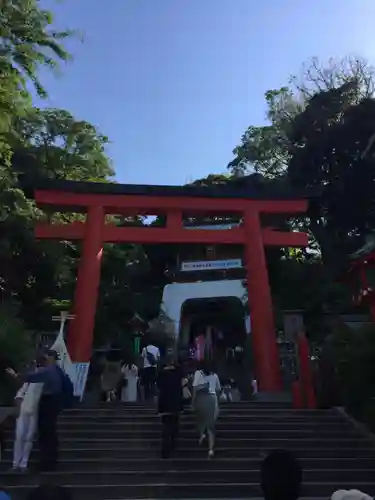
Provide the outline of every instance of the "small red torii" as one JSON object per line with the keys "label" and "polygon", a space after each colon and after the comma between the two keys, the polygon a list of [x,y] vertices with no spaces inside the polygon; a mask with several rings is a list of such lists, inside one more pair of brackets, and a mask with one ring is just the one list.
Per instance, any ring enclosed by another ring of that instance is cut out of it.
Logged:
{"label": "small red torii", "polygon": [[[37,238],[63,240],[82,240],[83,244],[74,302],[74,319],[69,328],[68,349],[73,362],[89,362],[92,353],[93,335],[103,248],[104,243],[191,243],[244,245],[254,354],[256,374],[260,390],[266,392],[278,392],[282,389],[279,357],[274,322],[272,301],[265,255],[265,246],[292,247],[303,247],[308,245],[307,234],[299,232],[284,232],[261,226],[260,214],[294,214],[307,212],[308,204],[306,196],[288,192],[276,193],[269,189],[258,191],[248,187],[232,190],[221,188],[129,185],[67,181],[47,181],[33,189],[34,198],[38,207],[61,212],[87,213],[85,222],[74,222],[66,224],[36,223],[35,233]],[[183,224],[183,216],[210,215],[217,214],[240,214],[244,224],[232,229],[211,231],[199,229],[186,229]],[[145,215],[166,215],[166,227],[119,227],[106,221],[106,214],[130,216]]]}

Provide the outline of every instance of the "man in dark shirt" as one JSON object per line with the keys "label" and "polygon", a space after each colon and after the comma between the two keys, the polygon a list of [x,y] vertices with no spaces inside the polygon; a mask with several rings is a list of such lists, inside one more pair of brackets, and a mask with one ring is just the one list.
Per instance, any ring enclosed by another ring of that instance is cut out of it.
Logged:
{"label": "man in dark shirt", "polygon": [[[38,436],[40,456],[40,467],[41,471],[52,471],[57,467],[58,451],[57,420],[61,409],[62,381],[62,376],[61,371],[57,364],[58,356],[55,350],[47,350],[42,357],[44,367],[39,370],[40,371],[27,373],[23,381],[30,383],[43,383],[42,395],[39,402],[38,413]],[[8,373],[14,376],[18,376],[13,370],[7,369]]]}
{"label": "man in dark shirt", "polygon": [[158,391],[159,389],[158,410],[162,420],[162,435],[161,452],[162,458],[169,458],[172,452],[175,448],[179,425],[179,417],[182,407],[182,383],[183,375],[181,369],[176,365],[173,355],[168,355],[164,367],[160,370],[157,381]]}

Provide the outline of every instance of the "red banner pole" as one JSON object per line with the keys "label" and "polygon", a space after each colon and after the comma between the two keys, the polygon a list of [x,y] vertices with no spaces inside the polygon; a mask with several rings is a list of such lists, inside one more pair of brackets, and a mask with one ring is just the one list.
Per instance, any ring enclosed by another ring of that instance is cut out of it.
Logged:
{"label": "red banner pole", "polygon": [[300,333],[297,340],[299,357],[300,365],[300,381],[303,393],[305,397],[306,407],[310,409],[314,409],[317,407],[315,393],[312,369],[311,365],[310,352],[308,341],[304,333]]}

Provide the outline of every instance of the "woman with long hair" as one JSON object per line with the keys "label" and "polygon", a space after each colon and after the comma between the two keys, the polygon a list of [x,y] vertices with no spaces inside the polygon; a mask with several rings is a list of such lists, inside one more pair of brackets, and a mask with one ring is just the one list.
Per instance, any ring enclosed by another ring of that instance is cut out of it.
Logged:
{"label": "woman with long hair", "polygon": [[121,401],[130,402],[136,402],[138,393],[138,368],[130,357],[122,366],[121,371],[123,377],[120,397]]}
{"label": "woman with long hair", "polygon": [[208,457],[212,459],[214,455],[215,439],[215,428],[219,410],[218,404],[221,387],[218,375],[215,372],[210,364],[205,360],[194,374],[193,387],[193,404],[196,414],[198,429],[200,434],[199,441],[201,445],[207,436],[209,449]]}

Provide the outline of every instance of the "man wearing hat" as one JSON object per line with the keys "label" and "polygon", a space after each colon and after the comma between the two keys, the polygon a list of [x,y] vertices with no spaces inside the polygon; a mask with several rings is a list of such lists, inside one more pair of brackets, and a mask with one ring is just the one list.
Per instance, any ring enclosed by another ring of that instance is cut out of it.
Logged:
{"label": "man wearing hat", "polygon": [[[24,378],[24,382],[29,383],[43,384],[42,394],[39,401],[38,412],[38,420],[37,424],[40,455],[40,465],[41,471],[51,471],[56,468],[58,456],[58,446],[57,423],[58,416],[61,409],[61,397],[63,386],[61,371],[57,364],[58,356],[55,350],[47,350],[42,354],[43,363],[43,367],[36,372],[30,372]],[[11,369],[7,369],[8,374],[18,378],[18,375]]]}

